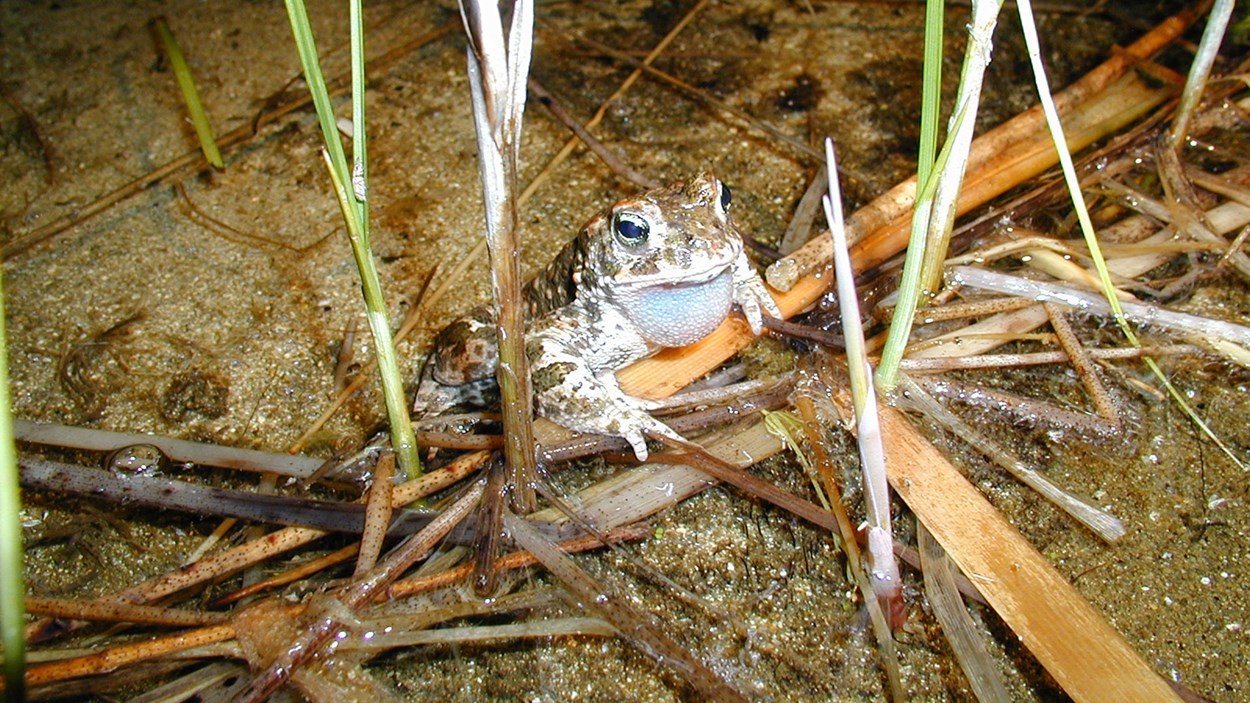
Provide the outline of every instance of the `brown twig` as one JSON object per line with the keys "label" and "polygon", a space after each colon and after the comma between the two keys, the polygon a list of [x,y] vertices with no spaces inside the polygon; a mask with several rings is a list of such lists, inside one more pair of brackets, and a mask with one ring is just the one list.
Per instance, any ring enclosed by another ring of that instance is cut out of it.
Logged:
{"label": "brown twig", "polygon": [[139,642],[112,647],[97,653],[45,664],[38,664],[27,668],[26,683],[32,687],[60,680],[92,675],[113,670],[171,652],[225,641],[235,637],[234,625],[222,624]]}
{"label": "brown twig", "polygon": [[365,515],[355,572],[358,579],[375,566],[392,519],[394,486],[393,477],[395,465],[394,452],[384,451],[375,465],[371,477],[372,482],[366,498]]}
{"label": "brown twig", "polygon": [[821,213],[821,199],[828,189],[826,172],[825,168],[819,168],[802,195],[780,240],[779,253],[783,255],[791,253],[801,247],[810,238],[811,230],[817,218]]}
{"label": "brown twig", "polygon": [[1066,354],[1071,365],[1086,388],[1097,412],[1100,416],[1118,428],[1121,423],[1119,409],[1115,406],[1092,361],[1077,337],[1071,325],[1066,318],[1066,308],[1053,303],[1044,303],[1045,307],[1060,346]]}
{"label": "brown twig", "polygon": [[551,113],[557,120],[563,124],[595,154],[613,172],[641,188],[652,189],[659,187],[661,183],[640,174],[610,150],[587,130],[576,117],[569,113],[557,99],[553,96],[532,76],[529,80],[529,90]]}
{"label": "brown twig", "polygon": [[[410,577],[398,581],[389,588],[389,596],[396,599],[427,592],[465,582],[474,574],[475,564],[465,564],[458,567],[434,574]],[[653,533],[654,528],[645,524],[636,524],[607,531],[602,536],[610,543],[625,542],[642,540]],[[529,552],[520,551],[507,554],[496,560],[494,566],[497,572],[519,569],[537,564],[538,560]],[[558,548],[565,553],[576,553],[604,546],[604,542],[594,535],[584,535],[559,542]]]}
{"label": "brown twig", "polygon": [[276,247],[294,253],[306,252],[329,240],[336,232],[333,228],[312,242],[301,247],[295,246],[281,240],[271,239],[241,230],[205,212],[194,203],[182,182],[177,182],[174,186],[186,209],[187,216],[197,224],[229,242],[255,248],[262,246]]}
{"label": "brown twig", "polygon": [[228,618],[227,614],[199,611],[193,611],[99,600],[72,600],[49,598],[26,597],[26,611],[32,614],[53,617],[83,620],[137,623],[181,627],[220,624]]}
{"label": "brown twig", "polygon": [[618,61],[627,65],[635,66],[635,73],[641,71],[677,89],[718,110],[728,114],[779,143],[783,144],[800,155],[823,162],[823,158],[819,151],[796,139],[782,130],[767,122],[754,117],[744,111],[681,79],[656,68],[645,60],[641,61],[627,54],[585,36],[580,36],[577,41]]}
{"label": "brown twig", "polygon": [[224,596],[214,599],[209,603],[209,607],[218,608],[245,599],[262,592],[283,586],[308,577],[323,570],[352,559],[359,553],[360,543],[356,542],[325,555],[264,579],[250,583]]}
{"label": "brown twig", "polygon": [[655,454],[654,461],[685,464],[699,470],[720,481],[731,485],[758,499],[769,503],[820,528],[830,531],[839,531],[837,520],[832,514],[819,506],[784,490],[765,480],[747,473],[742,469],[712,455],[697,445],[678,441],[669,437],[656,436],[657,439],[676,451]]}
{"label": "brown twig", "polygon": [[[451,506],[419,533],[408,538],[381,563],[362,577],[338,592],[334,598],[351,611],[361,608],[380,595],[405,571],[416,562],[424,558],[453,527],[466,517],[482,496],[485,482],[479,481],[472,486]],[[234,699],[240,703],[260,703],[287,680],[294,671],[318,653],[323,645],[344,625],[335,616],[319,616],[305,626],[296,640],[281,648],[275,660],[250,683],[249,688]]]}

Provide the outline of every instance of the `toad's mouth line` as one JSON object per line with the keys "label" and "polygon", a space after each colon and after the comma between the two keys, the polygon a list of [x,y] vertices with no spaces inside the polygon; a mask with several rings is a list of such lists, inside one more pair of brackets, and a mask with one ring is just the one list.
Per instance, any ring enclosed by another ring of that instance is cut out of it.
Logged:
{"label": "toad's mouth line", "polygon": [[700,271],[686,271],[677,279],[663,279],[658,276],[637,279],[626,282],[617,282],[618,286],[633,290],[657,290],[689,288],[706,284],[716,279],[732,267],[727,263],[722,265],[710,267]]}

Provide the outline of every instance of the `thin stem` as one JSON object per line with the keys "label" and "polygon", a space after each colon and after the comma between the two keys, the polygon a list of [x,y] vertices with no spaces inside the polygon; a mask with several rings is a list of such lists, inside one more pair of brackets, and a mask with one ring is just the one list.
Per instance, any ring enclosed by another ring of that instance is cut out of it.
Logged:
{"label": "thin stem", "polygon": [[24,678],[25,656],[24,622],[25,618],[25,592],[22,539],[20,520],[20,492],[12,429],[7,368],[7,340],[5,326],[3,289],[0,283],[0,642],[4,646],[3,658],[5,699],[9,701],[24,701],[26,690]]}
{"label": "thin stem", "polygon": [[154,21],[185,102],[197,135],[201,150],[209,164],[218,169],[225,167],[210,123],[203,106],[189,66],[166,20],[162,17]]}
{"label": "thin stem", "polygon": [[347,185],[336,170],[330,167],[330,173],[348,228],[349,239],[360,276],[368,320],[375,344],[375,350],[390,427],[392,446],[396,453],[401,477],[412,478],[420,475],[421,471],[414,434],[403,389],[403,383],[379,276],[364,232],[359,227],[360,221],[352,218],[352,197],[347,190]]}
{"label": "thin stem", "polygon": [[518,173],[520,139],[533,34],[533,3],[517,0],[514,8],[506,46],[498,9],[493,3],[466,2],[461,6],[469,39],[467,62],[486,218],[486,238],[489,249],[497,313],[499,367],[497,375],[501,395],[505,434],[505,456],[513,477],[515,509],[526,514],[534,509],[533,483],[538,479],[532,423],[532,394],[525,345],[525,307],[522,300],[519,258]]}
{"label": "thin stem", "polygon": [[[889,502],[889,488],[884,459],[884,451],[877,410],[877,394],[872,382],[872,370],[866,354],[863,330],[846,238],[839,183],[832,140],[827,139],[825,145],[830,194],[824,199],[825,214],[833,241],[834,265],[857,429],[856,434],[864,485],[871,587],[884,611],[890,612],[891,626],[901,626],[904,615],[899,571],[893,554]],[[883,632],[877,632],[879,640],[888,639]]]}
{"label": "thin stem", "polygon": [[364,35],[364,22],[362,0],[352,0],[350,7],[352,99],[352,107],[353,141],[352,146],[353,168],[351,181],[353,194],[359,205],[366,243],[368,240],[367,165],[367,136],[365,116],[365,101],[366,79]]}
{"label": "thin stem", "polygon": [[353,8],[352,26],[354,143],[359,171],[349,171],[345,154],[337,131],[333,108],[319,62],[315,42],[303,0],[286,0],[288,15],[306,79],[315,105],[325,144],[324,154],[347,227],[349,239],[361,280],[362,290],[374,343],[392,441],[402,477],[413,477],[420,474],[415,437],[412,429],[380,279],[373,259],[369,237],[364,178],[364,56],[363,35],[363,21],[360,8]]}
{"label": "thin stem", "polygon": [[943,52],[944,18],[945,3],[940,0],[927,0],[926,5],[922,89],[920,142],[917,167],[917,183],[926,184],[932,171],[937,149],[938,125],[940,114],[941,79]]}
{"label": "thin stem", "polygon": [[1192,61],[1178,110],[1169,134],[1170,145],[1175,150],[1180,150],[1187,138],[1190,119],[1204,91],[1208,77],[1218,52],[1235,4],[1234,0],[1215,0],[1197,51]]}

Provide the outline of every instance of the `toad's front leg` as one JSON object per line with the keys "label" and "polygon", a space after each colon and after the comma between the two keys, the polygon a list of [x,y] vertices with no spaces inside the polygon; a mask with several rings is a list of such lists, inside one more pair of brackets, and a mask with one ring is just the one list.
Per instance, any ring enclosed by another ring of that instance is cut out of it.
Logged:
{"label": "toad's front leg", "polygon": [[779,319],[783,317],[775,301],[761,277],[750,264],[744,250],[738,256],[733,266],[734,286],[734,302],[739,305],[753,333],[758,336],[763,332],[763,313]]}
{"label": "toad's front leg", "polygon": [[[551,327],[532,330],[527,339],[527,351],[531,366],[532,385],[538,414],[575,431],[622,437],[630,444],[638,460],[645,461],[648,456],[645,436],[648,432],[680,439],[680,435],[648,413],[645,401],[626,394],[616,381],[615,369],[647,354],[646,344],[640,342],[628,348],[594,348],[574,331]],[[620,362],[603,364],[606,352],[606,357]]]}

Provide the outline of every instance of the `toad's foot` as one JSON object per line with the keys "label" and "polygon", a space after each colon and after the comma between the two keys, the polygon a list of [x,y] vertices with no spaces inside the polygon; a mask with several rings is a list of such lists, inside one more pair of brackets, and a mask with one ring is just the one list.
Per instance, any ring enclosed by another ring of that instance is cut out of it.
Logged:
{"label": "toad's foot", "polygon": [[646,440],[648,434],[685,441],[678,433],[659,420],[654,418],[646,411],[644,402],[627,395],[617,387],[614,378],[607,383],[597,382],[578,385],[576,398],[572,398],[559,389],[535,390],[540,413],[549,419],[574,431],[621,437],[630,445],[638,461],[645,462],[649,455]]}
{"label": "toad's foot", "polygon": [[647,433],[681,439],[677,433],[647,412],[647,402],[626,394],[619,386],[612,367],[598,373],[586,362],[586,355],[580,353],[560,338],[557,330],[547,330],[530,336],[528,343],[533,393],[539,414],[574,431],[622,437],[629,443],[639,461],[646,461],[648,454],[645,437]]}
{"label": "toad's foot", "polygon": [[763,332],[763,312],[775,318],[782,318],[782,314],[764,282],[751,267],[743,251],[734,267],[734,302],[738,304],[747,320],[753,333],[758,336]]}
{"label": "toad's foot", "polygon": [[625,429],[621,434],[626,441],[630,444],[638,461],[645,463],[650,455],[646,443],[646,434],[671,438],[685,444],[686,440],[682,436],[662,422],[643,412],[641,418],[635,418],[632,427]]}

